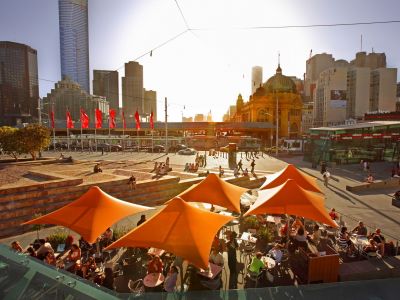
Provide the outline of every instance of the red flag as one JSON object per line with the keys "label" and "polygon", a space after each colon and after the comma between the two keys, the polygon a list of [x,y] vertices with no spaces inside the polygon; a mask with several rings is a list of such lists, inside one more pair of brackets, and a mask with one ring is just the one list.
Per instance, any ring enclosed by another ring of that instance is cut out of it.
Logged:
{"label": "red flag", "polygon": [[70,114],[69,110],[67,110],[66,117],[67,124],[67,128],[74,128],[74,126],[71,115]]}
{"label": "red flag", "polygon": [[54,130],[55,126],[54,113],[54,111],[51,111],[50,115],[51,119],[51,126]]}
{"label": "red flag", "polygon": [[102,113],[100,109],[96,108],[95,111],[95,127],[96,129],[101,128],[102,128]]}
{"label": "red flag", "polygon": [[126,129],[126,123],[123,109],[122,112],[122,116],[123,128]]}
{"label": "red flag", "polygon": [[140,128],[140,119],[139,114],[137,109],[136,112],[134,116],[135,116],[136,128],[138,131]]}
{"label": "red flag", "polygon": [[150,115],[150,127],[153,131],[154,127],[153,112],[153,110]]}
{"label": "red flag", "polygon": [[89,128],[89,118],[88,116],[82,108],[81,111],[81,127],[84,128]]}
{"label": "red flag", "polygon": [[116,126],[115,119],[116,111],[114,109],[110,109],[109,112],[109,119],[110,117],[109,126],[111,128],[115,128]]}

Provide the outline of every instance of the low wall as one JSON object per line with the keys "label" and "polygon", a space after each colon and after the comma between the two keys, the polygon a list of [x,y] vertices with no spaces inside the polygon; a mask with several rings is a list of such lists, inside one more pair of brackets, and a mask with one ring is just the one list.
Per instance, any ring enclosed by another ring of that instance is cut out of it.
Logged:
{"label": "low wall", "polygon": [[353,192],[359,192],[368,190],[381,189],[395,187],[400,187],[400,178],[389,178],[391,179],[383,180],[377,180],[372,183],[363,183],[356,185],[350,186],[346,186],[346,190]]}
{"label": "low wall", "polygon": [[[182,180],[178,177],[174,176],[164,176],[157,180],[146,180],[138,182],[135,190],[131,190],[128,184],[128,178],[119,177],[108,181],[84,184],[81,178],[66,177],[62,179],[45,181],[40,183],[24,186],[6,189],[0,189],[0,238],[21,234],[32,230],[32,225],[20,225],[23,223],[32,219],[33,215],[38,213],[42,214],[46,214],[64,206],[69,203],[75,200],[83,194],[92,186],[98,186],[107,193],[115,197],[128,202],[140,204],[148,206],[156,206],[164,204],[167,201],[203,179],[202,177]],[[265,177],[261,177],[256,179],[247,177],[230,177],[225,180],[239,186],[251,189],[259,187],[265,181]],[[47,173],[48,178],[55,178],[50,173]],[[42,173],[37,173],[36,176],[42,176]]]}

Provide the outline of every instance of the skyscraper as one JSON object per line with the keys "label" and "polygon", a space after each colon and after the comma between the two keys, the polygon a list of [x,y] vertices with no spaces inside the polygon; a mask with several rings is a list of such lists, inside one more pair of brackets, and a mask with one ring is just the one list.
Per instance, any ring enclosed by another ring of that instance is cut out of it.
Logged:
{"label": "skyscraper", "polygon": [[26,45],[12,42],[0,42],[0,124],[13,126],[22,123],[36,121],[38,116],[38,101],[39,97],[38,82],[37,51]]}
{"label": "skyscraper", "polygon": [[254,94],[258,88],[262,85],[263,75],[263,71],[262,67],[258,66],[254,66],[252,69],[252,73],[251,94]]}
{"label": "skyscraper", "polygon": [[59,0],[59,20],[60,42],[61,74],[62,79],[67,76],[79,84],[85,91],[89,93],[89,53],[88,30],[88,0]]}
{"label": "skyscraper", "polygon": [[148,90],[144,89],[144,113],[149,116],[150,116],[151,112],[153,112],[153,120],[156,121],[157,119],[157,95],[156,91]]}
{"label": "skyscraper", "polygon": [[122,97],[123,107],[126,116],[133,116],[137,109],[141,117],[144,113],[144,102],[143,79],[143,66],[136,62],[132,61],[125,64],[125,75],[122,79]]}
{"label": "skyscraper", "polygon": [[96,95],[106,97],[109,103],[110,109],[115,109],[117,112],[119,109],[119,86],[118,71],[100,70],[93,70],[93,94]]}

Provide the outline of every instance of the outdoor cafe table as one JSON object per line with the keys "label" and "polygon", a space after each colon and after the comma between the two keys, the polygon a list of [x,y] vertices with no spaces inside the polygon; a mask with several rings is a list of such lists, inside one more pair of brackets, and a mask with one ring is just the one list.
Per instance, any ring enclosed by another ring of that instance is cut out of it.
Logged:
{"label": "outdoor cafe table", "polygon": [[146,275],[143,281],[144,285],[147,287],[151,288],[156,287],[163,283],[165,279],[164,275],[161,273],[150,273]]}
{"label": "outdoor cafe table", "polygon": [[267,256],[263,256],[262,258],[261,256],[261,260],[264,264],[267,269],[273,269],[276,265],[276,261],[272,258]]}
{"label": "outdoor cafe table", "polygon": [[367,237],[366,236],[356,235],[352,235],[350,238],[351,241],[357,249],[359,253],[361,253],[364,246],[365,246],[369,245],[369,241]]}
{"label": "outdoor cafe table", "polygon": [[148,254],[150,255],[154,255],[161,256],[165,253],[165,250],[156,248],[151,248],[148,250]]}
{"label": "outdoor cafe table", "polygon": [[247,242],[254,243],[254,245],[257,241],[257,238],[251,236],[251,233],[247,232],[243,232],[241,238],[240,236],[240,240]]}
{"label": "outdoor cafe table", "polygon": [[211,263],[209,265],[209,269],[207,270],[200,269],[197,273],[201,276],[205,277],[212,280],[213,279],[219,274],[220,274],[223,268],[221,266]]}

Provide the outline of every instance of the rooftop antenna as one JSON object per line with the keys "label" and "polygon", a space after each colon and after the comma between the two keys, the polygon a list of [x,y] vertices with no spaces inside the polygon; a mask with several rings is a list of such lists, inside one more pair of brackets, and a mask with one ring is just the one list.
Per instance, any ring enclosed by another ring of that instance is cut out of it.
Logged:
{"label": "rooftop antenna", "polygon": [[361,33],[360,49],[361,53],[362,52],[363,46],[363,37]]}
{"label": "rooftop antenna", "polygon": [[278,51],[278,64],[280,67],[280,51]]}

